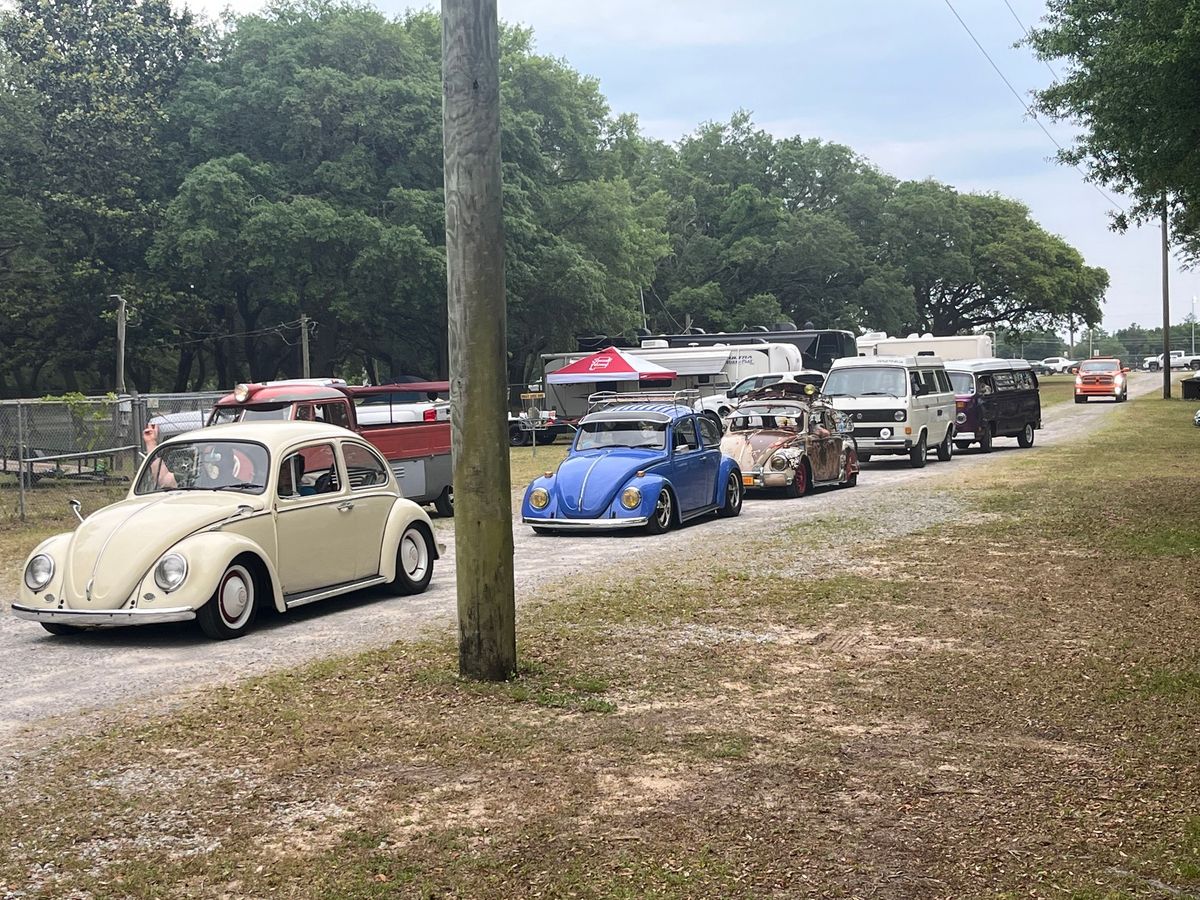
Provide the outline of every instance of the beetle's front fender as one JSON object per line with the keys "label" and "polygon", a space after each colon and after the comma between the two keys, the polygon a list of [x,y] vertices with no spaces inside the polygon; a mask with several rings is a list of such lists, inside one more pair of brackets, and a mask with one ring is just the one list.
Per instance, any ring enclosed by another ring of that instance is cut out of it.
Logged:
{"label": "beetle's front fender", "polygon": [[[157,557],[143,578],[129,604],[139,608],[176,607],[187,606],[197,610],[211,598],[223,574],[234,559],[245,554],[255,556],[263,567],[270,581],[270,588],[276,610],[285,611],[280,578],[271,556],[260,545],[246,537],[222,531],[196,533],[184,539]],[[166,593],[156,584],[153,573],[159,559],[171,552],[181,554],[188,563],[188,575],[180,588]]]}

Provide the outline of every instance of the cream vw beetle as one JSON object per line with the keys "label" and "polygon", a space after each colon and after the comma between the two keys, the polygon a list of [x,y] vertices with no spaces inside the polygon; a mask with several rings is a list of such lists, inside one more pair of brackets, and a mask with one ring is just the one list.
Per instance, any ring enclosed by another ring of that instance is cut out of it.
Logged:
{"label": "cream vw beetle", "polygon": [[146,459],[127,498],[84,517],[73,532],[55,535],[38,546],[25,563],[16,616],[41,623],[51,634],[70,634],[88,628],[197,619],[205,635],[219,639],[238,637],[250,629],[258,609],[268,603],[280,611],[381,583],[404,595],[422,592],[428,585],[438,553],[428,515],[414,503],[403,499],[389,466],[369,444],[342,428],[318,423],[291,422],[216,426],[165,441]]}

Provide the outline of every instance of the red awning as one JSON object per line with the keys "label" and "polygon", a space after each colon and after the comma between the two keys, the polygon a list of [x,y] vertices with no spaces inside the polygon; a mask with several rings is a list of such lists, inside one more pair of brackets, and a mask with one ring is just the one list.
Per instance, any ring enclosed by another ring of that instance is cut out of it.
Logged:
{"label": "red awning", "polygon": [[591,383],[649,380],[668,380],[676,378],[676,372],[637,356],[626,354],[613,346],[570,364],[547,375],[546,382],[552,384]]}

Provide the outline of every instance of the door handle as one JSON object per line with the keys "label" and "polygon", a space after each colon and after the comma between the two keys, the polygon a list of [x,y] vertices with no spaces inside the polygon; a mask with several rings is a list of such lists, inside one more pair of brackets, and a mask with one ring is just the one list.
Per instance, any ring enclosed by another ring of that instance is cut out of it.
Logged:
{"label": "door handle", "polygon": [[339,512],[346,512],[352,510],[354,507],[354,503],[348,500],[341,503],[336,507]]}

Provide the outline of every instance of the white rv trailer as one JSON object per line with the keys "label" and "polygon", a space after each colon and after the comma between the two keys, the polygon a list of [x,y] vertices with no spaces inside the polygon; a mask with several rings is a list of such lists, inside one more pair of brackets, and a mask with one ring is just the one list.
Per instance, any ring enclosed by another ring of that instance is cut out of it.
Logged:
{"label": "white rv trailer", "polygon": [[962,359],[989,358],[994,356],[993,338],[991,334],[963,335],[936,337],[931,334],[911,334],[906,338],[892,338],[881,332],[870,332],[857,339],[859,356],[935,356],[945,361]]}
{"label": "white rv trailer", "polygon": [[[723,393],[739,380],[749,375],[771,372],[803,370],[803,356],[794,344],[775,344],[769,343],[676,347],[667,347],[665,341],[647,340],[638,348],[621,348],[623,353],[640,357],[669,369],[678,375],[675,379],[650,385],[657,390],[698,390],[701,397]],[[587,413],[587,396],[596,390],[594,383],[552,384],[546,382],[544,408],[555,410],[560,418],[574,419]],[[547,375],[591,354],[582,352],[542,354],[543,372]],[[609,383],[604,387],[621,392],[635,391],[648,385],[632,381]]]}

